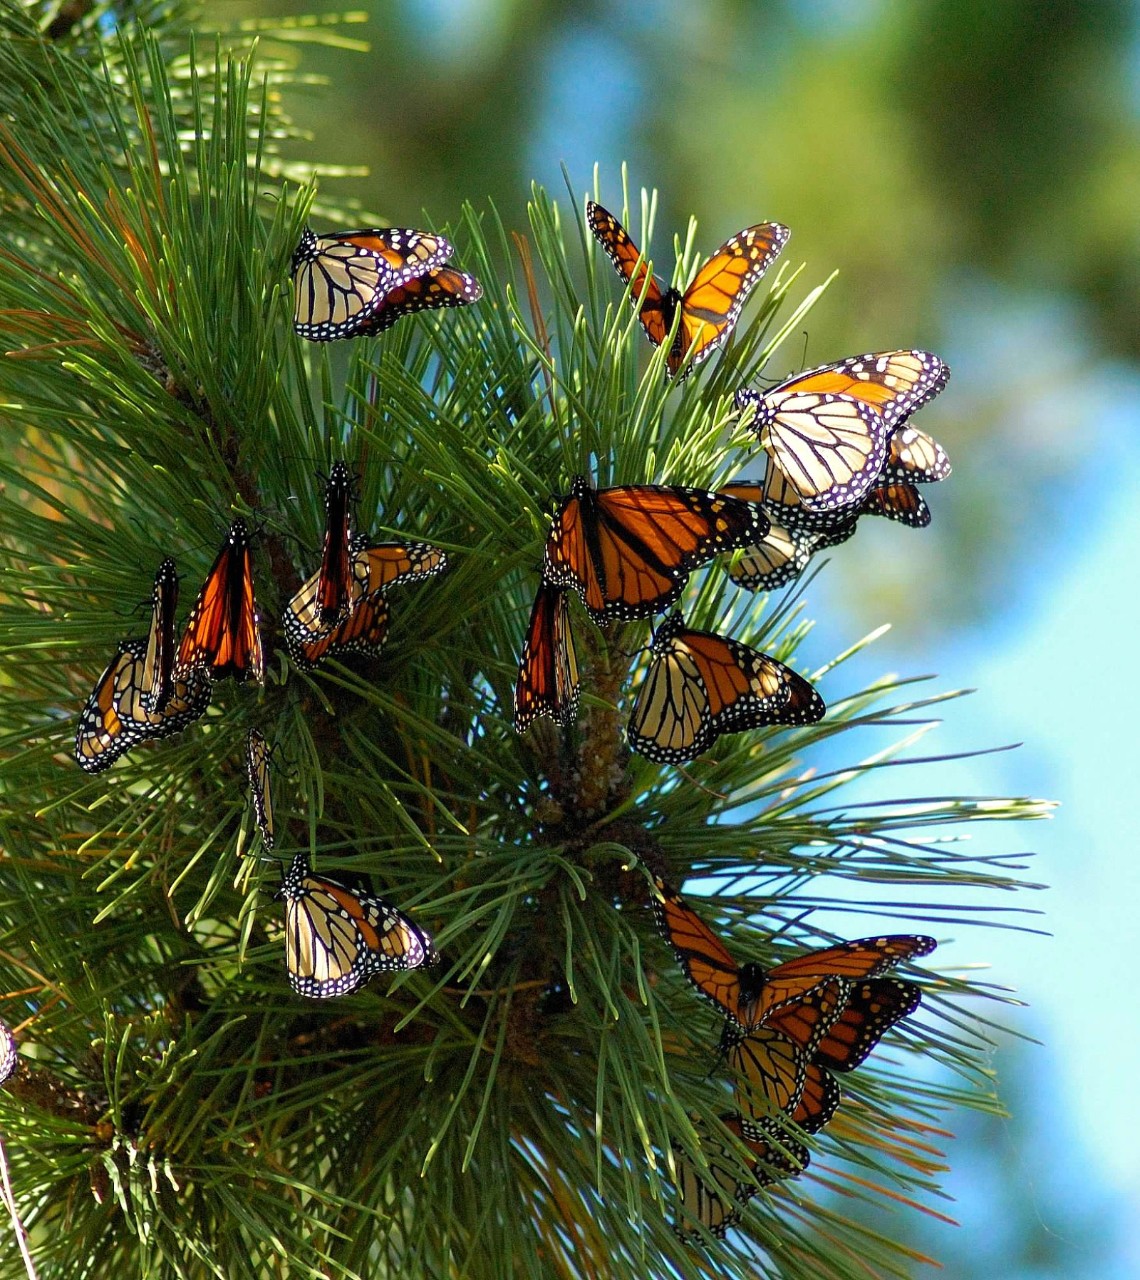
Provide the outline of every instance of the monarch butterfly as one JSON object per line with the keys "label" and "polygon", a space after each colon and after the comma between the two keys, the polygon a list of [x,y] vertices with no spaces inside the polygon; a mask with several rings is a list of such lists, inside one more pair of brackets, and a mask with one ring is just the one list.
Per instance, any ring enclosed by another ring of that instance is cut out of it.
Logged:
{"label": "monarch butterfly", "polygon": [[403,316],[426,310],[457,307],[476,303],[483,295],[482,286],[474,276],[448,267],[436,267],[397,286],[389,291],[357,332],[358,336],[373,336],[388,329]]}
{"label": "monarch butterfly", "polygon": [[921,1002],[921,990],[915,983],[892,978],[872,978],[851,984],[841,1013],[830,1025],[815,1048],[814,1061],[832,1071],[848,1072],[860,1065],[890,1027],[916,1010]]}
{"label": "monarch butterfly", "polygon": [[754,1196],[758,1188],[768,1186],[783,1178],[796,1176],[809,1165],[809,1154],[802,1144],[776,1133],[770,1127],[747,1122],[739,1114],[727,1113],[719,1117],[720,1123],[750,1151],[753,1161],[749,1166],[750,1180],[740,1179],[741,1163],[727,1142],[698,1126],[701,1149],[713,1180],[711,1184],[702,1177],[696,1164],[677,1143],[673,1144],[678,1205],[674,1228],[682,1241],[697,1242],[701,1236],[694,1224],[698,1223],[709,1233],[719,1238],[740,1220],[742,1206]]}
{"label": "monarch butterfly", "polygon": [[267,852],[273,852],[275,833],[274,813],[270,773],[272,751],[269,747],[263,734],[258,729],[251,729],[247,734],[246,755],[247,771],[256,822],[262,837],[264,847]]}
{"label": "monarch butterfly", "polygon": [[320,622],[327,627],[352,610],[355,603],[352,595],[353,571],[349,522],[352,480],[345,462],[339,460],[331,467],[326,487],[326,526],[321,563],[317,575],[314,601]]}
{"label": "monarch butterfly", "polygon": [[576,716],[580,689],[566,590],[541,582],[536,594],[522,650],[514,696],[514,727],[519,734],[524,733],[536,718],[546,715],[561,727],[570,724]]}
{"label": "monarch butterfly", "polygon": [[352,583],[348,598],[349,617],[328,626],[321,622],[318,602],[320,571],[308,579],[288,603],[283,618],[287,648],[293,660],[304,669],[314,667],[331,654],[341,652],[379,653],[388,637],[389,613],[383,590],[408,580],[437,574],[447,567],[447,556],[441,549],[425,542],[396,542],[370,543],[366,537],[358,536],[350,546]]}
{"label": "monarch butterfly", "polygon": [[752,544],[768,533],[768,519],[758,507],[707,490],[675,486],[629,485],[594,490],[584,476],[577,476],[555,515],[544,553],[543,576],[550,585],[575,589],[596,623],[645,617],[665,609],[678,599],[690,571],[723,551]]}
{"label": "monarch butterfly", "polygon": [[160,714],[164,711],[172,693],[172,677],[175,652],[174,630],[178,591],[178,581],[174,559],[167,557],[161,563],[155,577],[152,601],[152,620],[147,642],[142,679],[144,705],[147,711]]}
{"label": "monarch butterfly", "polygon": [[887,459],[888,439],[894,426],[939,393],[949,377],[949,368],[936,355],[916,349],[858,355],[802,373],[763,393],[744,388],[736,391],[736,409],[756,406],[751,428],[757,434],[763,449],[809,511],[831,511],[856,504],[874,484]]}
{"label": "monarch butterfly", "polygon": [[352,993],[377,973],[413,969],[437,961],[431,937],[397,909],[370,890],[362,879],[353,884],[312,873],[306,853],[299,851],[283,878],[280,895],[285,901],[286,966],[291,987],[299,994],[316,1000]]}
{"label": "monarch butterfly", "polygon": [[805,724],[821,720],[827,707],[809,682],[772,657],[737,641],[713,633],[686,628],[682,615],[675,612],[658,627],[651,645],[652,658],[632,710],[627,731],[631,749],[659,763],[680,763],[694,759],[721,735],[769,725]]}
{"label": "monarch butterfly", "polygon": [[383,304],[388,294],[420,275],[445,263],[452,255],[452,246],[443,237],[407,228],[373,228],[319,236],[307,227],[292,257],[295,304],[294,329],[299,335],[312,341],[328,341],[356,336]]}
{"label": "monarch butterfly", "polygon": [[744,229],[725,242],[702,267],[683,294],[673,287],[663,291],[625,230],[613,215],[592,200],[587,203],[587,223],[627,286],[644,331],[655,347],[666,341],[679,308],[680,322],[666,361],[669,374],[675,376],[687,357],[691,357],[690,369],[708,357],[728,337],[749,294],[788,239],[789,229],[777,223],[762,223]]}
{"label": "monarch butterfly", "polygon": [[264,679],[264,658],[252,574],[252,561],[246,522],[239,517],[233,523],[193,607],[178,648],[175,674],[184,678],[192,671],[203,670],[215,681],[230,677],[243,681],[250,673],[259,683]]}
{"label": "monarch butterfly", "polygon": [[762,1023],[772,1025],[772,1015],[833,978],[852,982],[877,977],[902,962],[932,953],[937,942],[926,935],[885,935],[863,938],[804,953],[767,969],[751,961],[739,966],[716,934],[673,888],[656,876],[653,908],[657,924],[670,945],[684,973],[697,990],[745,1034]]}
{"label": "monarch butterfly", "polygon": [[14,1074],[19,1064],[18,1049],[17,1043],[11,1031],[5,1023],[0,1020],[0,1085],[5,1084],[10,1077]]}

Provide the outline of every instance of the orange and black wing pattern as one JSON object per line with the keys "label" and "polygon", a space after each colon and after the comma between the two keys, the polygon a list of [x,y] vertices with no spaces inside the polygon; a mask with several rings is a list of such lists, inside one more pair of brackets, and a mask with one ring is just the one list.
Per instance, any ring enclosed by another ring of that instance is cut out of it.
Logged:
{"label": "orange and black wing pattern", "polygon": [[768,520],[757,506],[706,490],[676,486],[630,485],[594,490],[584,476],[578,476],[555,516],[544,552],[543,577],[553,585],[576,590],[592,618],[599,623],[648,617],[678,600],[689,572],[722,552],[749,545],[768,533]]}
{"label": "orange and black wing pattern", "polygon": [[351,993],[377,973],[411,969],[436,962],[432,938],[406,915],[365,886],[312,872],[307,856],[299,851],[283,878],[280,895],[285,901],[285,936],[287,973],[293,990],[313,1000],[330,998]]}
{"label": "orange and black wing pattern", "polygon": [[630,715],[627,734],[632,749],[658,763],[684,763],[703,753],[720,735],[767,726],[811,723],[821,719],[827,707],[812,685],[790,668],[770,656],[727,637],[687,628],[680,614],[675,613],[657,628],[651,647],[652,658]]}
{"label": "orange and black wing pattern", "polygon": [[214,681],[230,677],[243,681],[249,676],[260,682],[264,676],[264,659],[252,573],[252,563],[247,526],[242,518],[234,521],[194,605],[179,645],[174,676],[185,679],[191,672],[202,670]]}
{"label": "orange and black wing pattern", "polygon": [[167,557],[161,563],[155,577],[152,598],[152,618],[142,672],[143,701],[147,711],[162,714],[173,692],[173,672],[176,648],[175,637],[178,581],[174,559]]}
{"label": "orange and black wing pattern", "polygon": [[311,576],[288,602],[283,618],[286,641],[291,658],[303,667],[311,667],[339,651],[378,654],[386,641],[389,624],[389,612],[384,593],[389,588],[411,580],[435,575],[447,568],[447,556],[443,550],[424,541],[371,543],[362,535],[353,540],[351,547],[351,581],[348,616],[331,624],[322,623],[319,608],[319,572]]}
{"label": "orange and black wing pattern", "polygon": [[656,347],[666,342],[679,308],[680,323],[667,357],[667,369],[674,376],[686,365],[689,369],[707,358],[730,334],[747,297],[788,239],[788,229],[777,223],[762,223],[744,229],[725,242],[698,271],[693,281],[683,293],[675,289],[662,291],[634,243],[614,216],[592,200],[587,205],[587,223],[627,286],[646,335]]}
{"label": "orange and black wing pattern", "polygon": [[275,823],[271,776],[271,758],[273,753],[260,729],[250,729],[247,736],[246,753],[247,773],[256,822],[266,851],[272,852],[275,840]]}
{"label": "orange and black wing pattern", "polygon": [[201,670],[193,670],[184,677],[172,674],[168,694],[162,711],[151,710],[144,678],[148,663],[148,640],[139,639],[121,642],[117,654],[98,680],[81,714],[77,729],[74,751],[76,761],[87,773],[101,772],[134,746],[147,739],[164,737],[179,732],[205,713],[210,699],[210,682]]}
{"label": "orange and black wing pattern", "polygon": [[949,368],[934,354],[917,350],[900,350],[853,357],[800,374],[763,393],[743,388],[736,393],[736,408],[756,407],[751,425],[772,462],[793,488],[803,506],[814,511],[833,511],[857,504],[877,480],[887,461],[889,436],[901,420],[939,393],[949,377]]}
{"label": "orange and black wing pattern", "polygon": [[541,582],[535,597],[520,659],[514,697],[514,726],[517,733],[524,733],[537,717],[546,716],[562,727],[574,722],[579,700],[580,686],[566,590]]}
{"label": "orange and black wing pattern", "polygon": [[917,1009],[921,1001],[921,990],[916,984],[898,979],[879,977],[851,983],[843,1011],[830,1025],[815,1049],[814,1060],[820,1065],[834,1071],[848,1072],[860,1065],[891,1026]]}
{"label": "orange and black wing pattern", "polygon": [[339,620],[354,607],[350,520],[352,478],[345,463],[339,460],[331,467],[326,488],[326,526],[321,561],[315,586],[315,610],[321,624],[327,626]]}
{"label": "orange and black wing pattern", "polygon": [[309,341],[328,341],[359,336],[393,292],[430,270],[441,267],[452,256],[452,247],[443,237],[407,228],[371,228],[318,236],[307,227],[292,259],[295,309],[294,330]]}
{"label": "orange and black wing pattern", "polygon": [[372,336],[388,329],[404,316],[424,311],[470,305],[480,300],[483,294],[482,286],[474,276],[448,267],[435,267],[418,276],[401,283],[386,293],[358,331],[358,336]]}
{"label": "orange and black wing pattern", "polygon": [[792,1115],[803,1093],[810,1056],[787,1037],[761,1025],[747,1035],[740,1035],[730,1040],[727,1052],[727,1060],[734,1079],[738,1109],[745,1120],[753,1124],[761,1124],[782,1114]]}
{"label": "orange and black wing pattern", "polygon": [[936,940],[926,935],[882,935],[859,939],[803,953],[766,970],[763,1000],[760,1012],[761,1020],[768,1021],[772,1012],[787,1002],[795,1002],[821,982],[840,978],[849,983],[882,975],[901,963],[930,954],[936,947]]}
{"label": "orange and black wing pattern", "polygon": [[751,1009],[756,993],[742,986],[740,968],[712,929],[694,912],[677,892],[657,876],[655,883],[657,892],[653,900],[654,915],[659,928],[669,943],[685,975],[701,994],[727,1016],[746,1029],[753,1024]]}

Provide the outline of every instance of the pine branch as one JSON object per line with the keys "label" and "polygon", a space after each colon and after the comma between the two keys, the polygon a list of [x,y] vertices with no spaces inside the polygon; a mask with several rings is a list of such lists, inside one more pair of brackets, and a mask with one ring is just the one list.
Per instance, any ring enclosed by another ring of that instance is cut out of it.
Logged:
{"label": "pine branch", "polygon": [[[5,12],[0,54],[0,204],[10,231],[0,254],[0,424],[13,444],[0,462],[1,606],[0,978],[29,1063],[0,1102],[15,1195],[40,1276],[311,1277],[713,1274],[847,1277],[909,1274],[914,1255],[847,1218],[841,1199],[937,1202],[944,1117],[953,1106],[996,1107],[983,1050],[1006,992],[922,969],[925,1006],[847,1081],[841,1116],[812,1142],[812,1175],[758,1194],[739,1234],[694,1250],[671,1232],[676,1142],[689,1154],[732,1096],[714,1067],[720,1028],[683,981],[646,908],[653,873],[712,886],[703,907],[740,955],[763,963],[834,937],[812,920],[845,880],[895,889],[882,911],[916,923],[1005,920],[971,895],[1023,887],[1018,865],[947,842],[961,824],[1046,816],[1043,801],[899,794],[918,742],[947,691],[920,696],[907,679],[846,693],[838,660],[817,676],[832,709],[820,725],[727,737],[683,773],[628,755],[621,727],[644,662],[645,624],[594,629],[574,604],[586,683],[581,721],[563,736],[541,725],[519,739],[509,721],[517,657],[552,503],[573,477],[712,485],[751,465],[730,414],[732,390],[770,361],[824,286],[792,305],[801,273],[787,265],[757,301],[725,354],[675,386],[577,216],[535,188],[526,236],[471,206],[454,232],[458,260],[484,283],[481,305],[401,322],[379,340],[304,349],[290,330],[289,256],[316,194],[287,184],[273,146],[293,132],[270,88],[288,82],[282,60],[190,42],[178,14],[155,7],[157,36],[127,24],[98,39],[99,5],[75,12]],[[176,554],[184,582],[200,582],[234,513],[257,521],[256,580],[271,658],[265,688],[219,686],[207,717],[180,736],[134,749],[103,776],[81,777],[70,756],[77,710],[120,638],[146,629],[140,606],[161,557]],[[434,935],[444,961],[333,1002],[304,1003],[285,981],[276,867],[255,857],[242,760],[250,726],[279,745],[280,856],[305,849],[321,869],[360,869]],[[376,533],[429,538],[450,553],[450,572],[392,597],[392,636],[383,656],[293,670],[272,621],[320,554],[324,469],[343,456],[360,475],[359,525]],[[746,638],[793,664],[808,629],[801,600],[741,599],[715,565],[686,594],[686,618]],[[851,729],[887,727],[894,744],[862,758]],[[846,800],[860,778],[894,799]],[[334,35],[298,20],[275,38]],[[15,1241],[3,1242],[0,1264],[19,1265]]]}

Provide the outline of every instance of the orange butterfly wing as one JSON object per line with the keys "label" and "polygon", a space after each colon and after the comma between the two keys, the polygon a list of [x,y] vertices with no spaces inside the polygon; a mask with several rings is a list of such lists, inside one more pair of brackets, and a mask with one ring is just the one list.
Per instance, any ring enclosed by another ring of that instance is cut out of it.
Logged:
{"label": "orange butterfly wing", "polygon": [[762,1026],[749,1034],[739,1036],[730,1042],[727,1058],[735,1079],[737,1105],[745,1120],[755,1124],[761,1124],[780,1113],[792,1114],[803,1092],[809,1060],[800,1048],[779,1033]]}
{"label": "orange butterfly wing", "polygon": [[921,1002],[921,990],[915,983],[889,978],[871,978],[853,985],[842,1013],[828,1028],[815,1050],[815,1061],[834,1071],[849,1071],[860,1065],[891,1026],[914,1011]]}
{"label": "orange butterfly wing", "polygon": [[548,583],[576,590],[597,623],[650,616],[677,601],[690,571],[720,553],[752,542],[766,534],[769,521],[758,507],[705,490],[673,486],[633,485],[593,490],[585,478],[578,475],[555,516],[544,552],[543,574]]}
{"label": "orange butterfly wing", "polygon": [[478,301],[483,295],[483,288],[474,276],[448,267],[435,267],[422,275],[406,280],[385,294],[376,308],[358,331],[360,336],[373,336],[388,329],[402,317],[421,311],[470,305]]}
{"label": "orange butterfly wing", "polygon": [[326,491],[326,528],[322,556],[315,589],[317,613],[321,622],[327,626],[336,621],[355,604],[352,595],[352,565],[350,553],[349,507],[352,481],[346,466],[342,461],[336,461],[330,471]]}
{"label": "orange butterfly wing", "polygon": [[779,223],[761,223],[743,230],[726,241],[701,268],[681,299],[682,316],[678,340],[668,359],[669,371],[674,374],[687,357],[691,368],[704,360],[730,335],[745,301],[767,268],[786,243],[790,232]]}
{"label": "orange butterfly wing", "polygon": [[669,943],[685,975],[705,998],[712,1002],[720,1011],[742,1024],[746,1022],[738,965],[716,935],[670,886],[656,877],[658,896],[654,898],[653,905],[656,922]]}
{"label": "orange butterfly wing", "polygon": [[390,613],[383,595],[378,594],[360,599],[351,614],[333,627],[298,635],[292,640],[287,633],[291,657],[303,668],[314,667],[330,655],[342,652],[377,656],[385,645],[389,631]]}
{"label": "orange butterfly wing", "polygon": [[672,311],[666,309],[665,295],[626,231],[614,216],[592,200],[587,202],[587,222],[591,231],[606,252],[623,282],[629,287],[631,302],[638,310],[639,319],[648,338],[655,346],[659,346],[666,340],[672,321]]}
{"label": "orange butterfly wing", "polygon": [[194,670],[205,670],[214,681],[230,677],[243,680],[250,674],[260,683],[264,675],[264,660],[252,574],[252,561],[246,523],[240,517],[232,523],[227,539],[210,571],[195,603],[180,641],[175,667],[175,677],[184,677]]}
{"label": "orange butterfly wing", "polygon": [[814,1060],[806,1063],[800,1096],[790,1114],[794,1122],[807,1133],[818,1132],[832,1119],[841,1099],[841,1091],[835,1079]]}
{"label": "orange butterfly wing", "polygon": [[859,514],[881,516],[914,528],[927,527],[931,521],[930,509],[916,487],[911,483],[894,481],[873,487],[858,508]]}
{"label": "orange butterfly wing", "polygon": [[520,659],[514,698],[514,726],[517,733],[524,733],[536,717],[547,716],[559,725],[566,726],[576,717],[580,686],[565,590],[541,582],[535,597]]}

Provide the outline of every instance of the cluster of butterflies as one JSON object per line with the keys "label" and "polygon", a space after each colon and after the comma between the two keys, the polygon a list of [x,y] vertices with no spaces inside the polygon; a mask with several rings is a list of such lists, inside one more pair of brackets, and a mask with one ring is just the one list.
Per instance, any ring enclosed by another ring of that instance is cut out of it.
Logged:
{"label": "cluster of butterflies", "polygon": [[[176,642],[178,580],[174,559],[164,559],[155,577],[149,635],[123,641],[94,688],[79,718],[74,758],[87,772],[100,772],[138,743],[178,732],[206,713],[213,682],[226,678],[263,680],[264,660],[247,524],[236,519]],[[386,591],[398,584],[438,573],[448,565],[444,550],[423,541],[377,541],[351,532],[352,476],[340,460],[330,470],[326,488],[326,529],[320,566],[287,602],[283,627],[290,656],[302,669],[315,667],[331,655],[353,652],[377,654],[384,645],[390,625]],[[291,985],[301,994],[318,999],[346,994],[378,972],[416,967],[435,959],[431,940],[409,918],[374,893],[361,877],[340,880],[315,875],[302,851],[283,874],[280,895],[285,899],[287,968]],[[247,736],[247,766],[255,816],[266,850],[272,852],[276,837],[270,777],[271,750],[259,729]]]}
{"label": "cluster of butterflies", "polygon": [[808,1164],[808,1151],[781,1126],[785,1118],[803,1133],[816,1133],[830,1121],[841,1100],[835,1075],[858,1068],[889,1028],[918,1008],[922,994],[917,984],[883,975],[902,962],[928,955],[936,940],[922,935],[896,935],[861,939],[802,954],[767,970],[752,962],[738,965],[720,939],[671,887],[658,877],[654,905],[657,922],[691,984],[725,1019],[719,1050],[734,1083],[735,1109],[719,1119],[752,1156],[747,1179],[741,1178],[741,1163],[721,1137],[703,1132],[699,1135],[712,1183],[680,1148],[675,1149],[679,1206],[677,1228],[684,1238],[699,1238],[698,1224],[713,1235],[724,1235],[757,1189],[801,1172]]}
{"label": "cluster of butterflies", "polygon": [[[199,594],[179,639],[175,642],[178,578],[173,558],[164,559],[155,576],[148,636],[122,641],[114,658],[96,683],[80,717],[75,742],[75,759],[89,773],[101,772],[137,743],[174,734],[202,716],[209,703],[212,683],[226,678],[264,680],[264,655],[254,585],[249,531],[245,519],[236,518]],[[444,551],[425,542],[375,541],[364,535],[352,536],[350,525],[352,479],[345,464],[337,461],[331,469],[326,488],[326,530],[321,564],[287,603],[283,621],[288,654],[299,667],[312,668],[336,653],[378,654],[387,639],[390,618],[386,593],[394,585],[440,572],[448,564]]]}
{"label": "cluster of butterflies", "polygon": [[[929,523],[930,512],[915,485],[944,479],[951,469],[946,453],[932,438],[907,423],[910,415],[942,390],[950,371],[938,357],[923,351],[901,350],[854,357],[798,375],[765,392],[741,388],[735,406],[768,456],[763,480],[734,482],[715,492],[676,486],[624,486],[596,490],[578,476],[554,516],[521,656],[514,698],[514,724],[520,734],[542,715],[565,727],[577,717],[580,684],[567,598],[572,589],[596,624],[650,617],[674,605],[691,570],[719,555],[734,552],[729,572],[736,584],[753,591],[782,587],[803,572],[815,551],[851,538],[861,515],[882,515],[917,527]],[[627,731],[631,748],[660,763],[692,761],[723,734],[764,726],[808,723],[821,719],[826,706],[811,685],[774,658],[728,637],[689,628],[675,611],[654,631],[649,668],[632,706]],[[587,222],[618,270],[650,341],[659,346],[671,339],[665,364],[670,375],[683,376],[727,339],[746,297],[788,239],[788,230],[777,223],[760,223],[733,236],[703,265],[686,291],[662,290],[615,216],[590,201]]]}

